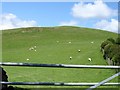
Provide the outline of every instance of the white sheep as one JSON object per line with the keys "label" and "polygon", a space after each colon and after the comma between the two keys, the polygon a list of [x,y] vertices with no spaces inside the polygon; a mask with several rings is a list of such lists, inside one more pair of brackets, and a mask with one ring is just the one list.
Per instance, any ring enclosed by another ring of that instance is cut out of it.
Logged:
{"label": "white sheep", "polygon": [[34,50],[34,48],[32,47],[30,48],[28,49],[30,50]]}
{"label": "white sheep", "polygon": [[69,43],[71,43],[70,41]]}
{"label": "white sheep", "polygon": [[29,60],[28,58],[27,61]]}
{"label": "white sheep", "polygon": [[92,59],[90,58],[87,59],[90,61],[92,61]]}
{"label": "white sheep", "polygon": [[36,48],[36,46],[33,47]]}
{"label": "white sheep", "polygon": [[78,52],[82,51],[80,50],[79,48]]}
{"label": "white sheep", "polygon": [[28,49],[31,50],[31,48]]}
{"label": "white sheep", "polygon": [[56,42],[59,43],[59,41]]}
{"label": "white sheep", "polygon": [[25,33],[25,31],[22,31],[22,33]]}
{"label": "white sheep", "polygon": [[92,41],[91,43],[93,44],[95,42]]}
{"label": "white sheep", "polygon": [[72,58],[72,56],[70,56],[70,61]]}

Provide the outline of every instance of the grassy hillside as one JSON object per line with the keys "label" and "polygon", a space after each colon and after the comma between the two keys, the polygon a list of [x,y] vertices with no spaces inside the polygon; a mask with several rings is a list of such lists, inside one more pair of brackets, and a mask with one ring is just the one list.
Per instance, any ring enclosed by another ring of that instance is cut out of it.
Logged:
{"label": "grassy hillside", "polygon": [[[104,59],[103,60],[102,54],[100,51],[100,44],[105,40],[110,37],[115,38],[117,37],[117,34],[109,32],[104,31],[85,28],[75,27],[67,27],[63,26],[65,27],[45,27],[37,28],[39,27],[28,28],[24,28],[9,30],[4,30],[2,33],[2,46],[3,52],[2,54],[3,58],[3,62],[17,62],[36,63],[57,64],[76,64],[95,65],[107,65],[107,64]],[[114,70],[94,69],[73,69],[43,68],[38,68],[18,67],[4,67],[9,77],[9,81],[21,81],[30,82],[28,81],[37,82],[41,81],[58,82],[98,82],[103,80],[107,78],[115,73]],[[34,50],[28,50],[32,47],[36,47]],[[117,78],[111,81],[112,82],[117,82]],[[88,58],[92,58],[92,62],[88,61]],[[69,59],[70,56],[72,56],[72,60]],[[80,48],[81,52],[77,52]]]}

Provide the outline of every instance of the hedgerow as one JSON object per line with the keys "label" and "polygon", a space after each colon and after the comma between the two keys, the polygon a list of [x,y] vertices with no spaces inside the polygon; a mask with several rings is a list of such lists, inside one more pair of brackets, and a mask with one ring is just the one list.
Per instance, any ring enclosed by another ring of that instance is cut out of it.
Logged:
{"label": "hedgerow", "polygon": [[120,65],[120,39],[118,36],[118,39],[117,37],[115,41],[113,38],[109,38],[101,44],[101,48],[103,52],[104,50],[103,55],[104,59],[106,59],[106,61],[109,57],[110,61],[111,59],[113,63],[111,64],[116,65]]}

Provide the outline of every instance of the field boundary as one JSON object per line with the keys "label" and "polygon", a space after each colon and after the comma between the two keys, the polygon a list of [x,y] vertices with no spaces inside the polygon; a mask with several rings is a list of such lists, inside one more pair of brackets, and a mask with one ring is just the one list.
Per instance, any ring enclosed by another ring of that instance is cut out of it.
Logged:
{"label": "field boundary", "polygon": [[[120,86],[120,85],[119,81],[118,83],[105,83],[120,75],[120,72],[117,73],[110,77],[98,83],[62,83],[46,82],[2,82],[4,81],[0,82],[0,84],[11,85],[47,85],[62,86],[92,86],[89,88],[85,90],[91,90],[98,87],[99,86],[103,85],[104,86]],[[97,65],[78,65],[62,64],[41,64],[25,63],[18,63],[4,62],[0,62],[0,66],[19,66],[34,67],[45,67],[60,68],[85,68],[100,69],[120,69],[120,66],[113,66]]]}
{"label": "field boundary", "polygon": [[64,64],[37,64],[33,63],[35,64],[31,63],[18,63],[4,62],[0,62],[0,65],[5,66],[18,66],[31,67],[46,67],[59,68],[88,68],[101,69],[120,69],[120,66],[115,66],[101,65],[78,65]]}

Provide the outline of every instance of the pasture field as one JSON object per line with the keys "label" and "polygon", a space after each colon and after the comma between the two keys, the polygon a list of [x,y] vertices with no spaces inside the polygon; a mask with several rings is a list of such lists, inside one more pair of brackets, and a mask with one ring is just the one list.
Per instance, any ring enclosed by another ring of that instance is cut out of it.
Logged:
{"label": "pasture field", "polygon": [[[2,31],[2,61],[5,62],[18,62],[31,63],[52,64],[68,64],[89,65],[107,65],[106,61],[103,59],[102,54],[100,51],[100,46],[102,42],[103,41],[110,37],[115,38],[117,37],[117,34],[105,31],[86,28],[75,27],[69,26],[70,27],[64,26],[62,27],[43,27],[37,28],[39,27],[26,28],[22,28],[10,30],[6,30]],[[9,81],[14,82],[18,82],[16,81],[23,82],[76,82],[74,83],[81,82],[99,82],[115,74],[115,71],[110,69],[75,69],[51,68],[46,68],[26,67],[4,67],[9,77]],[[33,88],[37,86],[18,86],[21,87],[27,88],[28,87]],[[111,82],[118,82],[118,78],[116,78],[110,81]],[[87,59],[90,58],[93,60],[91,62]],[[78,52],[79,48],[82,51]],[[72,59],[70,60],[69,56],[70,57],[71,55]],[[41,87],[47,87],[45,86],[38,86]],[[78,86],[75,88],[79,88]]]}

